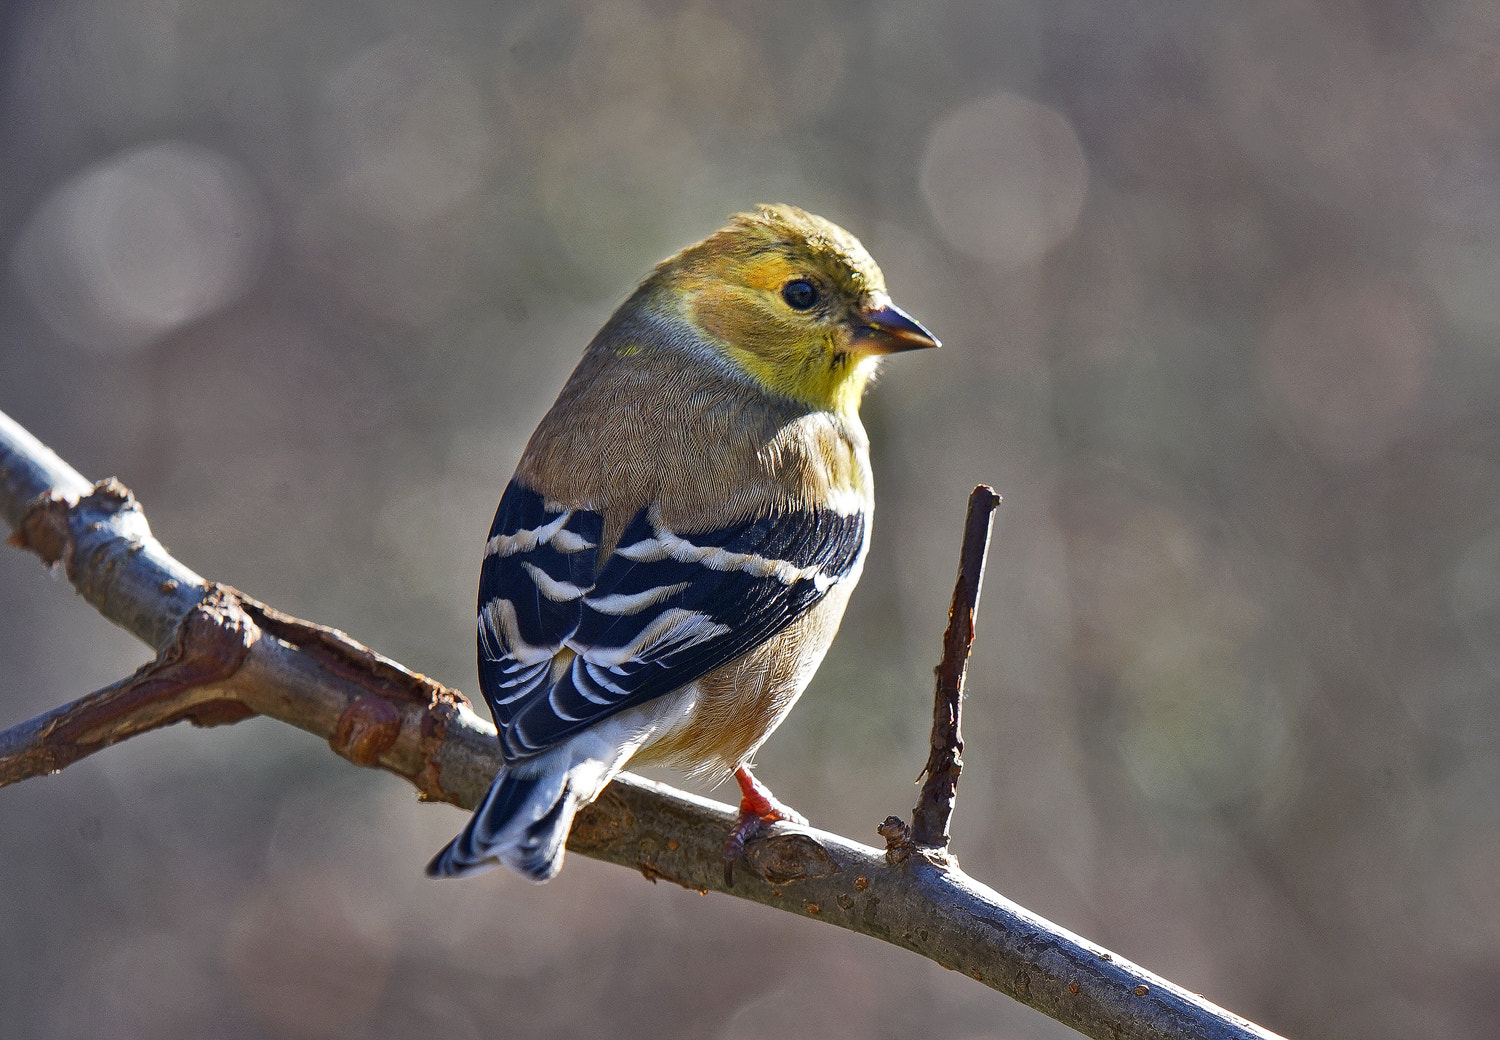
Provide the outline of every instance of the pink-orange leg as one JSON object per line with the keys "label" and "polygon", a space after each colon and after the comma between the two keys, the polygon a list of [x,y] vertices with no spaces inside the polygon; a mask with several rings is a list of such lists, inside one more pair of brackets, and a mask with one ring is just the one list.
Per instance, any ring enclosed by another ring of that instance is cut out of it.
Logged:
{"label": "pink-orange leg", "polygon": [[726,884],[733,885],[733,862],[743,853],[746,843],[764,827],[775,822],[782,821],[806,825],[806,819],[794,810],[776,800],[768,788],[755,778],[747,766],[741,765],[733,773],[742,793],[738,822],[727,839],[724,850]]}

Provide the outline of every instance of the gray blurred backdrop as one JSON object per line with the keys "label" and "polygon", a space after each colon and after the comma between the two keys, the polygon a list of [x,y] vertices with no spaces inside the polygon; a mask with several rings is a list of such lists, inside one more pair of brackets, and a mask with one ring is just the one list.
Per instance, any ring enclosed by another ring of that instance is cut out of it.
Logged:
{"label": "gray blurred backdrop", "polygon": [[[142,497],[157,534],[191,568],[359,639],[472,695],[473,596],[482,537],[518,452],[592,332],[654,262],[758,201],[791,201],[846,224],[882,263],[896,300],[944,338],[943,351],[895,358],[867,397],[880,500],[871,558],[839,639],[800,707],[759,756],[761,777],[816,824],[873,843],[877,821],[912,806],[966,491],[982,480],[1003,492],[971,677],[955,847],[967,871],[1044,915],[1291,1037],[1492,1037],[1500,1008],[1500,12],[1491,0],[809,3],[13,0],[0,11],[0,405],[92,478],[116,474]],[[8,1038],[789,1037],[1055,1038],[1074,1034],[989,990],[872,940],[719,897],[705,898],[576,857],[543,889],[498,872],[464,884],[425,881],[420,868],[464,818],[282,726],[261,720],[219,730],[160,732],[0,794],[0,1035]],[[8,724],[122,676],[148,657],[26,555],[0,551],[0,697]]]}

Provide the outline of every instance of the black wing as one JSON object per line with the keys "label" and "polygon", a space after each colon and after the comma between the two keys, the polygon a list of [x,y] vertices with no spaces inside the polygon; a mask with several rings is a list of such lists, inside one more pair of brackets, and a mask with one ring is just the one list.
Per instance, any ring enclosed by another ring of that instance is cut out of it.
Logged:
{"label": "black wing", "polygon": [[[609,716],[678,689],[741,656],[786,627],[855,570],[865,547],[865,516],[826,510],[789,510],[713,531],[678,534],[653,523],[645,509],[629,523],[614,551],[594,575],[601,522],[598,514],[545,509],[540,496],[513,483],[502,500],[481,579],[479,640],[481,684],[499,726],[507,759],[534,755]],[[575,654],[553,681],[554,661],[565,648]]]}

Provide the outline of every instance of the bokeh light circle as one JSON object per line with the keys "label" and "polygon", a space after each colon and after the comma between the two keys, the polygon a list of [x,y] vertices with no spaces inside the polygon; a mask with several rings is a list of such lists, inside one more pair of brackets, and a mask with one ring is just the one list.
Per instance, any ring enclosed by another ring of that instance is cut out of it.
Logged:
{"label": "bokeh light circle", "polygon": [[1014,94],[1005,93],[967,104],[944,117],[931,132],[920,170],[921,195],[946,242],[964,253],[1008,267],[1017,267],[1036,262],[1073,231],[1087,194],[1088,168],[1082,147],[1070,123],[1054,109]]}
{"label": "bokeh light circle", "polygon": [[177,141],[163,141],[133,149],[99,163],[65,182],[36,208],[20,234],[12,259],[18,277],[33,305],[56,334],[79,345],[104,352],[139,349],[179,327],[215,311],[242,295],[253,282],[263,256],[266,224],[263,204],[247,173],[228,157],[206,148]]}

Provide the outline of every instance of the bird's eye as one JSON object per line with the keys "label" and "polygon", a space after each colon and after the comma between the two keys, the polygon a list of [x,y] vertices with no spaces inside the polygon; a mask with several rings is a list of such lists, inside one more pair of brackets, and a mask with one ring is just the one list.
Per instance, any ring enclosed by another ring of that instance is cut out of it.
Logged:
{"label": "bird's eye", "polygon": [[781,294],[785,302],[794,310],[803,311],[810,309],[818,302],[820,296],[818,288],[808,280],[798,279],[788,282],[783,288]]}

